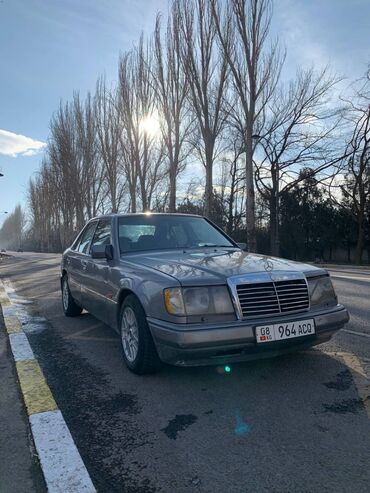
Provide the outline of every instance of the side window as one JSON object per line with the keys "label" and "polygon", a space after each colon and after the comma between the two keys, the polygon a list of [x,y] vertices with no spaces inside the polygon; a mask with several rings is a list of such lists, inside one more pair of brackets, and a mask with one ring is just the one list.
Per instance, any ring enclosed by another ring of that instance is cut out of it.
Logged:
{"label": "side window", "polygon": [[100,220],[95,232],[94,237],[92,242],[92,246],[101,245],[107,245],[111,244],[111,220]]}
{"label": "side window", "polygon": [[76,251],[80,252],[81,253],[87,254],[89,253],[91,241],[93,237],[96,226],[96,222],[92,222],[87,226],[85,230],[82,234],[80,241],[76,249]]}
{"label": "side window", "polygon": [[83,230],[79,232],[78,235],[74,241],[71,247],[70,247],[72,251],[77,251],[78,246],[82,237],[83,231]]}

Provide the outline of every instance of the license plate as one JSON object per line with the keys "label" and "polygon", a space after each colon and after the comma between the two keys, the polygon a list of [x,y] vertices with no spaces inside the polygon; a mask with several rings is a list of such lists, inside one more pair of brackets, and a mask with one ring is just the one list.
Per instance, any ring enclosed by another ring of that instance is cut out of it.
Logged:
{"label": "license plate", "polygon": [[256,337],[257,343],[262,343],[282,340],[312,335],[315,333],[315,327],[313,319],[299,321],[280,323],[276,324],[272,324],[261,326],[256,326]]}

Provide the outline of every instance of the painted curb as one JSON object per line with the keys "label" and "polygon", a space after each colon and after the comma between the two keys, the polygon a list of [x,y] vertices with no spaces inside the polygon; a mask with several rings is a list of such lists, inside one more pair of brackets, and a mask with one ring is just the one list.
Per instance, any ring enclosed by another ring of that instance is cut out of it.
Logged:
{"label": "painted curb", "polygon": [[52,493],[94,493],[96,490],[80,455],[61,412],[58,408],[51,391],[29,343],[26,333],[22,329],[22,325],[17,317],[12,313],[7,315],[7,309],[13,306],[3,283],[0,280],[0,303],[3,309],[3,317],[15,363],[19,383],[29,420],[33,438],[48,491]]}

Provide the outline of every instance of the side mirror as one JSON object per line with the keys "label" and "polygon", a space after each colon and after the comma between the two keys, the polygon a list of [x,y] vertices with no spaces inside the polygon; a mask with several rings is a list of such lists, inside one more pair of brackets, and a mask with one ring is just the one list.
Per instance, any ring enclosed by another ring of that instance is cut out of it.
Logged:
{"label": "side mirror", "polygon": [[114,256],[113,246],[110,244],[105,246],[105,256],[107,260],[108,261],[109,261],[113,260]]}
{"label": "side mirror", "polygon": [[247,245],[245,245],[247,244],[243,242],[241,243],[237,243],[238,247],[243,250],[246,250]]}
{"label": "side mirror", "polygon": [[97,259],[105,258],[108,261],[113,259],[113,246],[111,245],[93,245],[91,249],[91,254],[92,258]]}

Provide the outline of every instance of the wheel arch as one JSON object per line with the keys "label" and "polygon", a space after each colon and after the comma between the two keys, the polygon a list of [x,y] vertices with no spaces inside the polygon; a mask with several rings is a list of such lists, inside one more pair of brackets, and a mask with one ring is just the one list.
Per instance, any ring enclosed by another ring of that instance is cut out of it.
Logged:
{"label": "wheel arch", "polygon": [[119,330],[120,324],[120,314],[122,305],[124,301],[128,296],[132,295],[138,300],[142,307],[142,304],[139,298],[135,292],[128,288],[122,288],[118,296],[117,304],[117,308],[116,319],[117,327]]}
{"label": "wheel arch", "polygon": [[66,270],[64,267],[61,272],[60,279],[61,289],[62,287],[63,278],[68,275]]}

